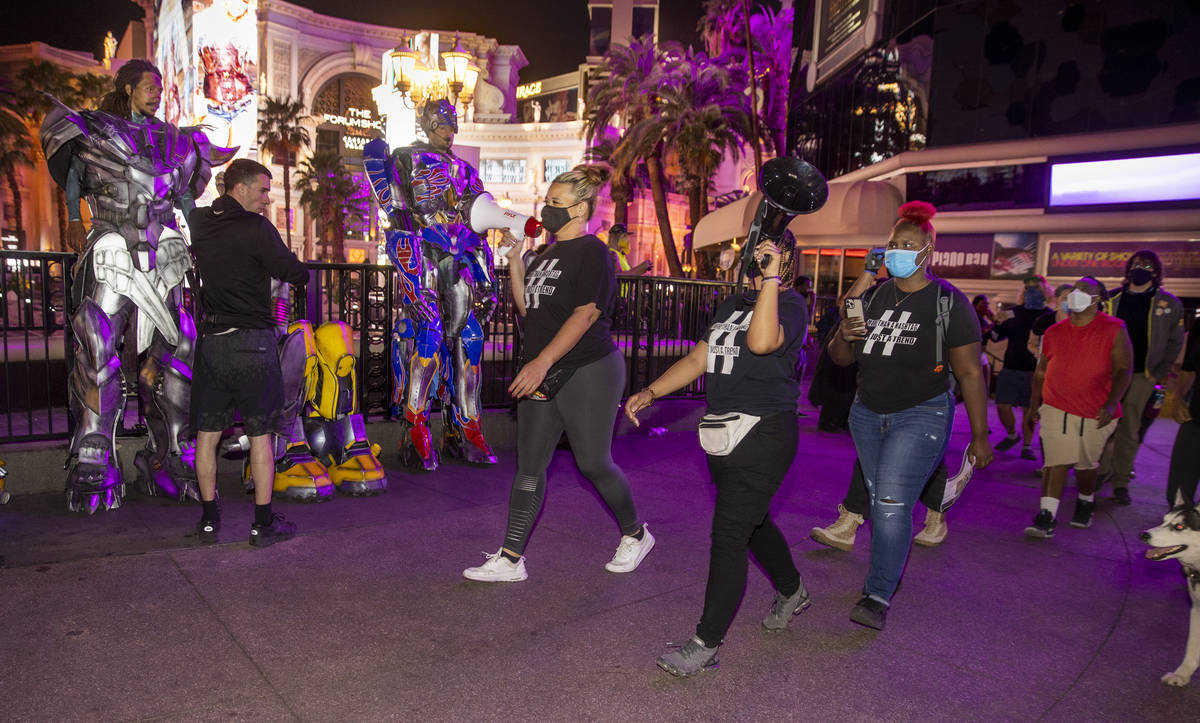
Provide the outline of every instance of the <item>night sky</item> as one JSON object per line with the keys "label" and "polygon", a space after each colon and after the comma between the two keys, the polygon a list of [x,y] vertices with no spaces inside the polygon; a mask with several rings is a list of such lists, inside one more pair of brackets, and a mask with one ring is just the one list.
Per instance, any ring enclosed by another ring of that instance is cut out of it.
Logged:
{"label": "night sky", "polygon": [[[323,14],[396,27],[470,31],[493,37],[503,44],[519,44],[531,64],[520,71],[521,80],[527,82],[574,70],[585,58],[588,47],[588,20],[585,0],[513,0],[507,3],[494,0],[437,0],[433,2],[398,2],[374,0],[291,0],[296,4]],[[128,21],[139,19],[143,11],[128,0],[25,0],[19,3],[6,3],[10,21],[0,24],[0,45],[40,41],[66,49],[88,51],[101,56],[103,36],[110,29],[119,40]],[[663,40],[675,40],[690,44],[696,42],[695,26],[700,14],[701,0],[662,0],[660,15],[660,34]]]}

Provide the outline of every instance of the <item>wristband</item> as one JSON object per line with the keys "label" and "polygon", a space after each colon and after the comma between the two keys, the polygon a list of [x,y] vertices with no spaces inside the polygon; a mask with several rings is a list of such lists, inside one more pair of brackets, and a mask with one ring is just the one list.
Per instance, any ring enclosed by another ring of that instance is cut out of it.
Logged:
{"label": "wristband", "polygon": [[652,401],[657,400],[658,396],[649,386],[642,390],[650,395]]}
{"label": "wristband", "polygon": [[769,281],[774,281],[781,284],[781,278],[777,275],[774,276],[771,276],[763,278],[762,283],[764,284]]}

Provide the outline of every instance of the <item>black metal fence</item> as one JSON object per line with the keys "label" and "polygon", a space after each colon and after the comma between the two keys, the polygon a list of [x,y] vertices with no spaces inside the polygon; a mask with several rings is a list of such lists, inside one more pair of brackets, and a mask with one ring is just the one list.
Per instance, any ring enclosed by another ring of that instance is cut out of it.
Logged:
{"label": "black metal fence", "polygon": [[[0,442],[69,438],[73,427],[67,407],[67,383],[75,343],[70,327],[69,290],[75,256],[69,253],[0,251],[0,282],[7,293],[0,328],[4,343],[3,370],[0,374]],[[391,266],[310,263],[310,283],[292,290],[293,319],[306,319],[315,325],[334,320],[345,322],[353,332],[358,368],[360,408],[368,418],[390,419],[395,390],[391,366],[392,332],[400,307],[396,273]],[[718,305],[732,290],[732,284],[648,277],[622,277],[614,310],[613,337],[628,362],[627,393],[639,390],[688,353],[707,327]],[[505,273],[501,269],[499,302],[487,326],[480,396],[485,407],[501,407],[513,403],[506,390],[520,365],[521,336]],[[122,356],[129,402],[122,434],[143,432],[136,403],[137,362],[132,340],[126,342]],[[703,393],[701,380],[676,394],[693,397]]]}

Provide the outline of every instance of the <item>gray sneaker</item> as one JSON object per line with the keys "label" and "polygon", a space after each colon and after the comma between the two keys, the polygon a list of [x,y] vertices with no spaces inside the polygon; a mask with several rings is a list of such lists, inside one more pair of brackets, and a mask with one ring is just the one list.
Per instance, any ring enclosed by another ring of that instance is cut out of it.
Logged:
{"label": "gray sneaker", "polygon": [[686,677],[717,668],[718,664],[716,657],[717,647],[706,647],[698,637],[693,636],[688,642],[674,651],[659,657],[657,661],[658,667],[676,677]]}
{"label": "gray sneaker", "polygon": [[811,598],[802,581],[799,588],[791,597],[786,597],[781,593],[777,593],[769,613],[762,622],[763,629],[772,632],[784,630],[788,627],[791,617],[799,614],[811,604]]}

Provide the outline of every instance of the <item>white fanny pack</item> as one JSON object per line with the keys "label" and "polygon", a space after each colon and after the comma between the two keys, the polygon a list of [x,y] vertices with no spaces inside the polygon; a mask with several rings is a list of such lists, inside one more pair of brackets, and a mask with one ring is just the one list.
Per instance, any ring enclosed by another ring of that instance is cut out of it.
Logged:
{"label": "white fanny pack", "polygon": [[762,417],[741,413],[728,413],[724,414],[709,414],[702,417],[698,429],[700,445],[706,453],[716,456],[725,456],[730,454],[759,421]]}

